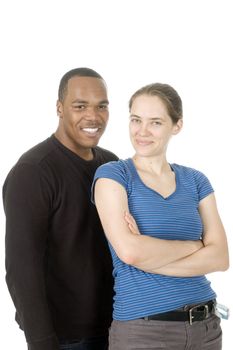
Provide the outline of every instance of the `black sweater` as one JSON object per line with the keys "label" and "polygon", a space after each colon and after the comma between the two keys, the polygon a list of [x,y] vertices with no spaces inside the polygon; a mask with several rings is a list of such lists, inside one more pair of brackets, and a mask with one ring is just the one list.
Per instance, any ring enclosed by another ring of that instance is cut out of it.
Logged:
{"label": "black sweater", "polygon": [[16,308],[16,320],[24,331],[30,350],[59,350],[58,339],[66,339],[70,340],[106,334],[111,321],[112,307],[112,264],[106,240],[95,207],[91,202],[91,185],[96,168],[102,164],[118,158],[113,154],[99,147],[94,148],[94,159],[86,162],[61,144],[55,137],[51,137],[25,153],[20,159],[8,175],[3,188],[3,197],[6,216],[6,279],[10,293]]}

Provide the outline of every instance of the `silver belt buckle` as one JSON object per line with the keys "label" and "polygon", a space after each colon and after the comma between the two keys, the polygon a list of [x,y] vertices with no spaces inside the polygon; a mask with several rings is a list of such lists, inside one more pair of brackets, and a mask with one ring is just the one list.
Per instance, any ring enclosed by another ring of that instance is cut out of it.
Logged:
{"label": "silver belt buckle", "polygon": [[201,305],[196,305],[193,307],[189,309],[189,322],[191,326],[193,323],[193,317],[194,319],[193,312],[194,310],[200,307],[203,307],[204,305],[204,318],[207,318],[209,313],[209,309],[207,303],[206,305],[200,304]]}

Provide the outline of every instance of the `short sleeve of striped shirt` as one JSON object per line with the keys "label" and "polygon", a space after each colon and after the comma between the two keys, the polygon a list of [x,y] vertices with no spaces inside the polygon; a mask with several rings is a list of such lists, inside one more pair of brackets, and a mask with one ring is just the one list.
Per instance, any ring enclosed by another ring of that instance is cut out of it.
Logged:
{"label": "short sleeve of striped shirt", "polygon": [[196,183],[198,193],[198,197],[199,201],[200,201],[207,196],[213,192],[214,192],[214,190],[208,178],[201,172],[197,170],[193,169],[192,168],[194,178]]}
{"label": "short sleeve of striped shirt", "polygon": [[128,188],[128,182],[129,174],[125,165],[124,161],[118,160],[120,161],[112,161],[102,165],[97,169],[94,178],[92,186],[91,197],[93,204],[94,202],[94,187],[97,179],[102,178],[106,178],[114,180],[119,183],[127,190]]}

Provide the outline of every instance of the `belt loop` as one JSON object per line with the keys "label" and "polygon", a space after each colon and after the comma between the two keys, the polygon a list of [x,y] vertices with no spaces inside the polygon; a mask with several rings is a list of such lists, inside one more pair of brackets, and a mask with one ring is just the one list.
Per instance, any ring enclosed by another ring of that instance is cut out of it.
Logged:
{"label": "belt loop", "polygon": [[195,307],[189,309],[189,322],[191,326],[193,324],[193,320],[194,316],[192,314],[194,308]]}
{"label": "belt loop", "polygon": [[205,318],[207,318],[208,317],[210,312],[209,313],[209,308],[207,303],[205,306],[204,304],[205,310]]}

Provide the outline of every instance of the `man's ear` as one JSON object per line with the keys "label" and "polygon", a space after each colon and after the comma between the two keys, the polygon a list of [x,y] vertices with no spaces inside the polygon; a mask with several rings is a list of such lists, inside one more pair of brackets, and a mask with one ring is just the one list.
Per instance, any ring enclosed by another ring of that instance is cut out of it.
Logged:
{"label": "man's ear", "polygon": [[56,106],[57,112],[57,114],[59,118],[63,118],[63,105],[61,101],[57,100]]}
{"label": "man's ear", "polygon": [[180,119],[178,121],[174,126],[173,131],[173,135],[174,135],[178,134],[181,130],[183,126],[183,121],[184,120]]}

